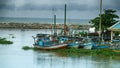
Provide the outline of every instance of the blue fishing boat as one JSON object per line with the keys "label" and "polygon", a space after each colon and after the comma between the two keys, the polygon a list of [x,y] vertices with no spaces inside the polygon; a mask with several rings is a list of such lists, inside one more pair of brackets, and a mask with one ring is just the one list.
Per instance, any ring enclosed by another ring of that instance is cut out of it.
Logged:
{"label": "blue fishing boat", "polygon": [[73,47],[78,48],[81,43],[82,43],[83,38],[81,37],[71,37],[69,38],[68,47]]}
{"label": "blue fishing boat", "polygon": [[88,49],[92,49],[93,44],[90,38],[83,38],[82,42],[79,44],[78,48]]}
{"label": "blue fishing boat", "polygon": [[[45,50],[56,49],[68,47],[67,46],[66,42],[65,44],[66,40],[68,40],[68,38],[62,37],[60,37],[58,38],[56,30],[56,15],[54,15],[54,36],[52,37],[53,36],[47,37],[47,41],[46,41],[45,37],[46,39],[45,35],[44,37],[38,37],[37,41],[36,41],[34,46],[41,49],[47,49]],[[64,35],[66,36],[67,27],[66,26],[66,3],[65,5],[65,14],[64,27]]]}
{"label": "blue fishing boat", "polygon": [[67,43],[68,39],[69,40],[68,36],[60,36],[58,37],[59,43],[64,44],[62,43]]}
{"label": "blue fishing boat", "polygon": [[109,46],[101,45],[103,46],[93,46],[92,49],[102,49],[109,48]]}
{"label": "blue fishing boat", "polygon": [[57,38],[50,36],[49,36],[45,34],[46,35],[42,34],[37,34],[37,37],[35,38],[37,38],[34,44],[34,47],[37,48],[44,50],[47,50],[58,49],[67,47],[67,44],[61,43],[59,43]]}
{"label": "blue fishing boat", "polygon": [[78,48],[78,47],[80,43],[76,41],[77,42],[72,42],[68,43],[68,47],[73,47]]}
{"label": "blue fishing boat", "polygon": [[39,39],[39,40],[35,42],[34,47],[37,48],[44,50],[51,50],[55,49],[66,48],[67,46],[67,44],[61,44],[60,42],[60,44],[56,41],[57,42],[53,41],[52,41],[48,39],[44,39],[43,38]]}
{"label": "blue fishing boat", "polygon": [[57,44],[53,45],[47,46],[42,46],[34,45],[35,48],[38,48],[42,50],[49,50],[60,49],[68,47],[67,46],[67,44]]}
{"label": "blue fishing boat", "polygon": [[94,42],[93,41],[93,45],[92,49],[102,49],[109,48],[109,43],[105,42],[98,43]]}
{"label": "blue fishing boat", "polygon": [[91,43],[93,42],[86,42],[84,43],[80,43],[78,47],[79,48],[88,49],[92,49],[93,44]]}

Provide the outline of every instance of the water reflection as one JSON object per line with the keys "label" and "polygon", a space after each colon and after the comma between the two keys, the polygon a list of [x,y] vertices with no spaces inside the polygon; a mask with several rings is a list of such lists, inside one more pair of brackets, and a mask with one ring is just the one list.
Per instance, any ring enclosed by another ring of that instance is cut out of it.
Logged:
{"label": "water reflection", "polygon": [[120,65],[119,66],[120,63],[114,60],[112,60],[112,58],[107,57],[109,58],[102,58],[90,56],[86,56],[76,57],[61,57],[54,55],[56,54],[50,53],[43,53],[45,54],[38,52],[33,53],[35,54],[36,61],[37,67],[38,68],[57,68],[55,67],[60,68],[118,68]]}
{"label": "water reflection", "polygon": [[[0,36],[3,37],[7,38],[8,39],[13,41],[14,43],[14,44],[6,46],[4,46],[0,45],[0,68],[119,68],[120,66],[120,61],[118,60],[114,60],[110,57],[105,58],[101,57],[97,56],[99,57],[88,56],[72,57],[69,56],[69,57],[64,56],[60,55],[56,55],[55,53],[40,51],[33,51],[31,50],[25,51],[21,49],[23,45],[24,46],[32,46],[32,45],[34,42],[33,38],[31,37],[34,36],[38,33],[42,33],[45,32],[50,33],[50,30],[41,30],[31,29],[27,29],[23,31],[22,31],[19,29],[0,29]],[[14,38],[10,37],[13,36],[12,35],[16,37]]]}

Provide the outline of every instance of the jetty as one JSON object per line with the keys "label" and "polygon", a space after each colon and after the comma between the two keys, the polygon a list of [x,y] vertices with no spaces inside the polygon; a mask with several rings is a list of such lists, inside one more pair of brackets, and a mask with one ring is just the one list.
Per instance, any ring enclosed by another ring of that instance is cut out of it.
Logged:
{"label": "jetty", "polygon": [[[0,28],[10,28],[23,29],[53,29],[54,28],[54,24],[47,24],[33,23],[0,23]],[[85,30],[89,29],[92,25],[80,25],[72,24],[68,26],[73,28],[71,29],[85,29]],[[56,29],[64,29],[64,24],[56,24]]]}

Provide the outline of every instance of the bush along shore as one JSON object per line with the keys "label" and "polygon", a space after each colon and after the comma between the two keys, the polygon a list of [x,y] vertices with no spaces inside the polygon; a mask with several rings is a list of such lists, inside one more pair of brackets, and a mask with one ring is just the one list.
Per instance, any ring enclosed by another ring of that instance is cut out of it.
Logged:
{"label": "bush along shore", "polygon": [[[98,49],[90,50],[86,49],[72,48],[65,48],[67,49],[62,49],[52,50],[48,50],[48,52],[54,52],[56,55],[67,56],[79,57],[80,56],[93,56],[106,57],[114,57],[112,58],[117,57],[119,57],[120,55],[120,51],[119,50],[105,49]],[[38,51],[41,50],[33,47],[25,46],[21,49],[28,50],[36,50]],[[47,51],[47,50],[46,49],[46,51]]]}
{"label": "bush along shore", "polygon": [[13,44],[13,42],[12,41],[8,41],[6,38],[1,38],[0,36],[0,44]]}
{"label": "bush along shore", "polygon": [[111,49],[98,49],[90,50],[86,49],[72,48],[67,48],[69,49],[64,49],[54,50],[55,53],[67,56],[81,56],[85,55],[88,56],[86,55],[90,56],[88,55],[95,56],[108,57],[112,56],[110,57],[119,56],[120,56],[120,52],[117,52]]}
{"label": "bush along shore", "polygon": [[22,49],[25,50],[40,50],[37,48],[27,46],[23,46]]}

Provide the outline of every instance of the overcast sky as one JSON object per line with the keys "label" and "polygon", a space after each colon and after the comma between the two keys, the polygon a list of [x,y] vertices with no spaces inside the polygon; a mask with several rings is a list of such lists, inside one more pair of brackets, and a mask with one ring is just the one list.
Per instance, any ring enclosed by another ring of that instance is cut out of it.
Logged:
{"label": "overcast sky", "polygon": [[[98,16],[99,12],[99,6],[100,0],[0,0],[0,17],[26,17],[43,18],[49,18],[53,17],[54,13],[55,14],[57,15],[57,18],[62,18],[64,17],[63,13],[64,15],[64,5],[66,2],[67,6],[67,18],[82,19],[90,19],[95,17]],[[103,0],[103,10],[106,9],[112,9],[117,10],[117,13],[120,17],[120,0]],[[54,11],[52,10],[54,7]]]}

